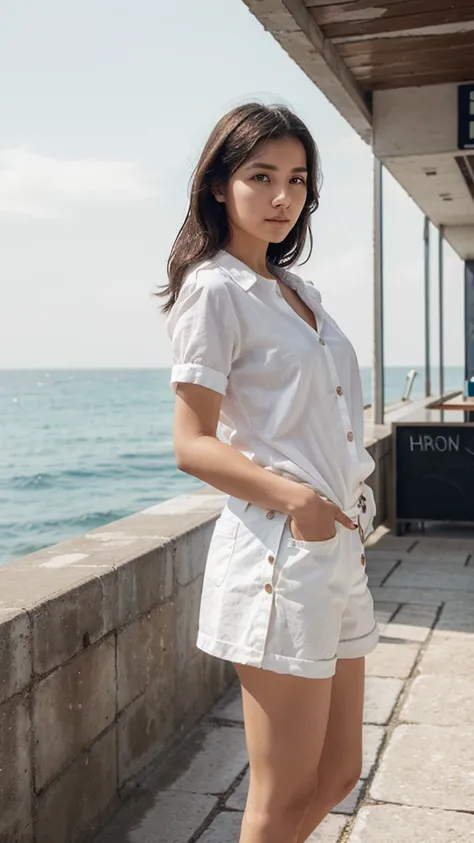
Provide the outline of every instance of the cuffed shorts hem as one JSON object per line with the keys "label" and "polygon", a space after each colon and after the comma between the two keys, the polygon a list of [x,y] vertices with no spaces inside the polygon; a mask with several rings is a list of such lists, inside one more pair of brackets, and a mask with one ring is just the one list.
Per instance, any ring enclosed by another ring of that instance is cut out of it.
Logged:
{"label": "cuffed shorts hem", "polygon": [[282,674],[290,674],[307,678],[330,678],[335,674],[337,660],[335,656],[324,660],[317,660],[313,661],[272,654],[264,655],[259,651],[239,645],[233,645],[229,642],[214,639],[199,631],[197,641],[197,647],[208,654],[220,658],[231,661],[235,663],[248,665]]}
{"label": "cuffed shorts hem", "polygon": [[375,649],[379,641],[380,635],[378,626],[376,623],[370,633],[356,638],[340,641],[337,651],[337,659],[361,658],[367,655]]}

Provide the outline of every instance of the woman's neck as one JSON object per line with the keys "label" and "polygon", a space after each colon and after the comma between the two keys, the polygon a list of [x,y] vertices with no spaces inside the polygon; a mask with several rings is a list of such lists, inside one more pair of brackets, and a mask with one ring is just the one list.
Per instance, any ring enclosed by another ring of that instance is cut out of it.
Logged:
{"label": "woman's neck", "polygon": [[253,238],[249,242],[248,235],[244,238],[235,232],[232,237],[230,243],[225,247],[227,252],[240,261],[245,264],[256,273],[265,277],[273,277],[267,266],[267,253],[268,245],[264,241]]}

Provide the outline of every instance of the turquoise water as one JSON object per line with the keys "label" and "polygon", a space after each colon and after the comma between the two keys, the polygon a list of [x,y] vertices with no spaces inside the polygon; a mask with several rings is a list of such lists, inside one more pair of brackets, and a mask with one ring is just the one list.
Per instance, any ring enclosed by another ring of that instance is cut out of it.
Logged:
{"label": "turquoise water", "polygon": [[[174,397],[168,385],[169,370],[59,370],[39,371],[0,371],[0,564],[90,530],[197,487],[200,482],[177,471],[172,450],[172,420]],[[405,385],[407,368],[387,368],[386,373],[386,403],[399,400]],[[448,368],[445,374],[446,388],[462,388],[463,372],[462,368]],[[365,402],[371,401],[371,372],[363,368],[362,374]],[[420,368],[412,396],[422,396],[424,389],[423,372]]]}

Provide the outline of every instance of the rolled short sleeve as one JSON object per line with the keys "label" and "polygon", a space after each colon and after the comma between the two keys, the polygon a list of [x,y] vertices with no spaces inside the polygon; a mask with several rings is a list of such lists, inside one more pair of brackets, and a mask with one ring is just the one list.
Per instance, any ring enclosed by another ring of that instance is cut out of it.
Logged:
{"label": "rolled short sleeve", "polygon": [[199,384],[224,395],[226,392],[230,370],[238,348],[238,324],[231,296],[224,279],[218,269],[194,273],[186,279],[167,320],[167,329],[172,341],[173,363],[170,382],[171,387],[175,392],[178,383],[192,383]]}

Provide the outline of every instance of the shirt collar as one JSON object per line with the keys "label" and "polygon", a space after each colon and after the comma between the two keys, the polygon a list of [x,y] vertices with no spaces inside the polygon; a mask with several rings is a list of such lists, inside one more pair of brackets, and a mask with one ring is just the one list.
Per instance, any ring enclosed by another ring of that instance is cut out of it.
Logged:
{"label": "shirt collar", "polygon": [[220,250],[215,256],[213,261],[222,269],[241,287],[246,291],[250,290],[257,280],[258,275],[245,264],[224,250]]}
{"label": "shirt collar", "polygon": [[[276,281],[257,274],[244,263],[224,250],[220,250],[213,259],[215,263],[236,281],[245,291],[249,291],[256,282],[266,283],[274,288]],[[274,266],[272,269],[273,273],[294,289],[301,283],[301,279],[285,270],[284,268]]]}
{"label": "shirt collar", "polygon": [[[248,292],[257,281],[267,283],[273,287],[276,283],[271,279],[267,279],[262,276],[258,275],[244,263],[224,250],[220,250],[212,260],[222,269],[243,289]],[[288,271],[281,267],[273,267],[273,272],[293,289],[299,292],[303,290],[307,292],[320,304],[320,294],[312,284],[306,283],[298,276]]]}

